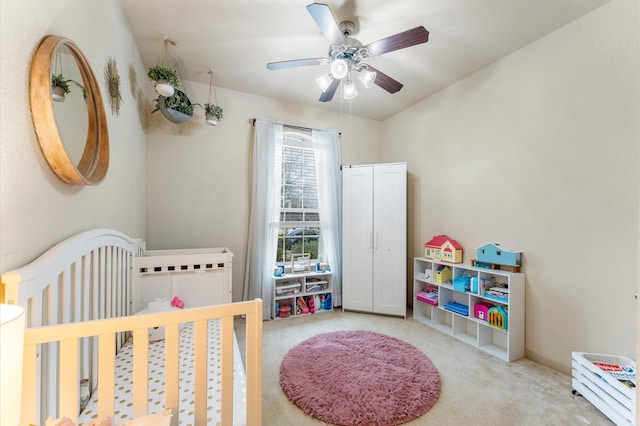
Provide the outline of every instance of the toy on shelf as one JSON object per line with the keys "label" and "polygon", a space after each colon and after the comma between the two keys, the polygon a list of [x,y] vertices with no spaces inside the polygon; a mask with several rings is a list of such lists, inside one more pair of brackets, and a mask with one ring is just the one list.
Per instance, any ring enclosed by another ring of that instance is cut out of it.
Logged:
{"label": "toy on shelf", "polygon": [[476,249],[476,255],[477,259],[472,259],[470,263],[474,266],[491,269],[501,269],[503,268],[512,272],[519,272],[522,259],[522,253],[515,251],[502,248],[498,243],[488,243],[481,246]]}
{"label": "toy on shelf", "polygon": [[306,314],[310,312],[309,308],[303,297],[299,296],[297,299],[297,312],[299,308],[301,314]]}
{"label": "toy on shelf", "polygon": [[289,317],[291,314],[291,306],[289,305],[283,305],[279,307],[278,313],[278,317],[283,318]]}
{"label": "toy on shelf", "polygon": [[432,239],[425,243],[425,257],[430,259],[443,261],[453,263],[462,263],[463,253],[462,246],[455,240],[450,238],[446,235],[435,235]]}
{"label": "toy on shelf", "polygon": [[439,265],[436,271],[435,278],[435,282],[438,284],[444,284],[450,281],[451,281],[451,269],[447,266],[443,265]]}
{"label": "toy on shelf", "polygon": [[458,276],[454,278],[453,279],[453,287],[455,291],[464,292],[469,292],[471,289],[471,277],[467,276]]}
{"label": "toy on shelf", "polygon": [[423,302],[436,306],[438,305],[438,289],[434,288],[429,287],[429,288],[424,289],[416,294],[416,299]]}
{"label": "toy on shelf", "polygon": [[482,320],[487,321],[488,317],[488,310],[494,306],[487,303],[481,302],[480,303],[476,303],[476,305],[474,305],[474,316],[479,319]]}
{"label": "toy on shelf", "polygon": [[493,299],[504,303],[508,303],[509,297],[509,290],[505,283],[500,286],[492,287],[486,290],[484,294],[485,298]]}
{"label": "toy on shelf", "polygon": [[464,316],[468,316],[469,314],[469,308],[468,306],[454,301],[450,301],[444,305],[444,308],[448,310]]}
{"label": "toy on shelf", "polygon": [[493,326],[506,331],[508,328],[508,313],[506,308],[501,306],[494,306],[488,310],[487,317],[488,315],[487,321],[489,325]]}

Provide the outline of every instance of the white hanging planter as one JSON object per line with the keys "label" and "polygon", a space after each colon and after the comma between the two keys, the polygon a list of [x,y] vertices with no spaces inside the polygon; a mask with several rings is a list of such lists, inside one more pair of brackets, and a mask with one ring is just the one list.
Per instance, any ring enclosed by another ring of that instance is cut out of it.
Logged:
{"label": "white hanging planter", "polygon": [[64,102],[65,100],[65,92],[63,88],[58,86],[52,86],[51,94],[52,96],[53,101],[58,102]]}
{"label": "white hanging planter", "polygon": [[175,92],[174,86],[170,84],[163,80],[160,80],[156,82],[155,87],[156,92],[160,95],[166,97],[172,97]]}
{"label": "white hanging planter", "polygon": [[206,124],[213,126],[217,126],[217,125],[219,121],[218,117],[212,114],[206,114]]}

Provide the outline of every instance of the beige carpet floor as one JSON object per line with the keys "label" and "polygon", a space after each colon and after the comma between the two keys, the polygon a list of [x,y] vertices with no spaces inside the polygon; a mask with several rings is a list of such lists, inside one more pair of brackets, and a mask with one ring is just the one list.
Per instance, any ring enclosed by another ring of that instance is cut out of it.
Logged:
{"label": "beige carpet floor", "polygon": [[[286,352],[298,343],[322,332],[344,330],[368,330],[386,334],[408,342],[420,349],[431,359],[441,375],[442,389],[440,398],[433,408],[421,417],[406,424],[407,426],[434,425],[607,425],[614,424],[583,398],[572,394],[571,377],[526,359],[521,359],[511,363],[504,362],[410,318],[406,319],[342,311],[338,309],[332,312],[320,313],[302,317],[263,322],[263,425],[318,425],[327,424],[307,416],[289,400],[279,386],[279,366]],[[244,320],[236,320],[236,332],[240,346],[244,346]]]}

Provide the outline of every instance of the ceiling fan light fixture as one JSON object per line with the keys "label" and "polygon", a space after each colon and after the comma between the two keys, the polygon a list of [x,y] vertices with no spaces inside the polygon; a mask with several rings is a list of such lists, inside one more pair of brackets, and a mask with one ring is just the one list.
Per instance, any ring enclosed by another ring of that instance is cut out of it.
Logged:
{"label": "ceiling fan light fixture", "polygon": [[334,78],[339,79],[346,77],[349,71],[349,66],[347,62],[343,59],[335,59],[331,65],[331,74]]}
{"label": "ceiling fan light fixture", "polygon": [[355,98],[358,94],[358,93],[354,84],[350,79],[347,79],[343,84],[343,98],[348,100],[351,99]]}
{"label": "ceiling fan light fixture", "polygon": [[322,76],[315,79],[316,82],[321,89],[323,93],[328,89],[330,85],[333,80],[333,78],[331,74],[326,74]]}
{"label": "ceiling fan light fixture", "polygon": [[366,69],[363,69],[358,76],[358,77],[363,84],[367,89],[371,87],[376,79],[377,73]]}

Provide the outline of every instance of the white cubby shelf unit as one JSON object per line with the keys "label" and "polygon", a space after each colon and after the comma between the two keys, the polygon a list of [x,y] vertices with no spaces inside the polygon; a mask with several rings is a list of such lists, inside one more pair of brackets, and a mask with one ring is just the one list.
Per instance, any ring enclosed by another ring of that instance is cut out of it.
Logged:
{"label": "white cubby shelf unit", "polygon": [[[525,277],[523,273],[514,273],[502,270],[481,268],[462,263],[454,264],[417,256],[414,260],[413,283],[413,318],[444,333],[452,336],[500,359],[511,362],[524,356],[525,330]],[[507,312],[506,329],[491,325],[486,319],[488,314],[478,314],[485,319],[476,317],[476,304],[479,310],[482,306],[497,307]],[[468,289],[453,284],[457,277],[475,278]],[[489,293],[489,288],[508,288],[508,297],[496,297]],[[431,300],[427,303],[415,297],[426,289],[430,291]],[[455,312],[444,306],[451,302],[455,302],[454,308],[468,307],[468,312]],[[440,271],[438,270],[447,267],[452,275],[447,281]]]}
{"label": "white cubby shelf unit", "polygon": [[[315,271],[300,273],[288,273],[281,276],[274,277],[273,301],[271,309],[271,317],[274,319],[279,319],[305,316],[313,313],[296,309],[301,305],[300,298],[309,308],[309,299],[314,298],[314,313],[327,312],[333,310],[333,302],[332,298],[333,286],[332,273],[327,268],[325,271]],[[288,311],[287,315],[281,315],[280,312],[283,307],[287,307]]]}

